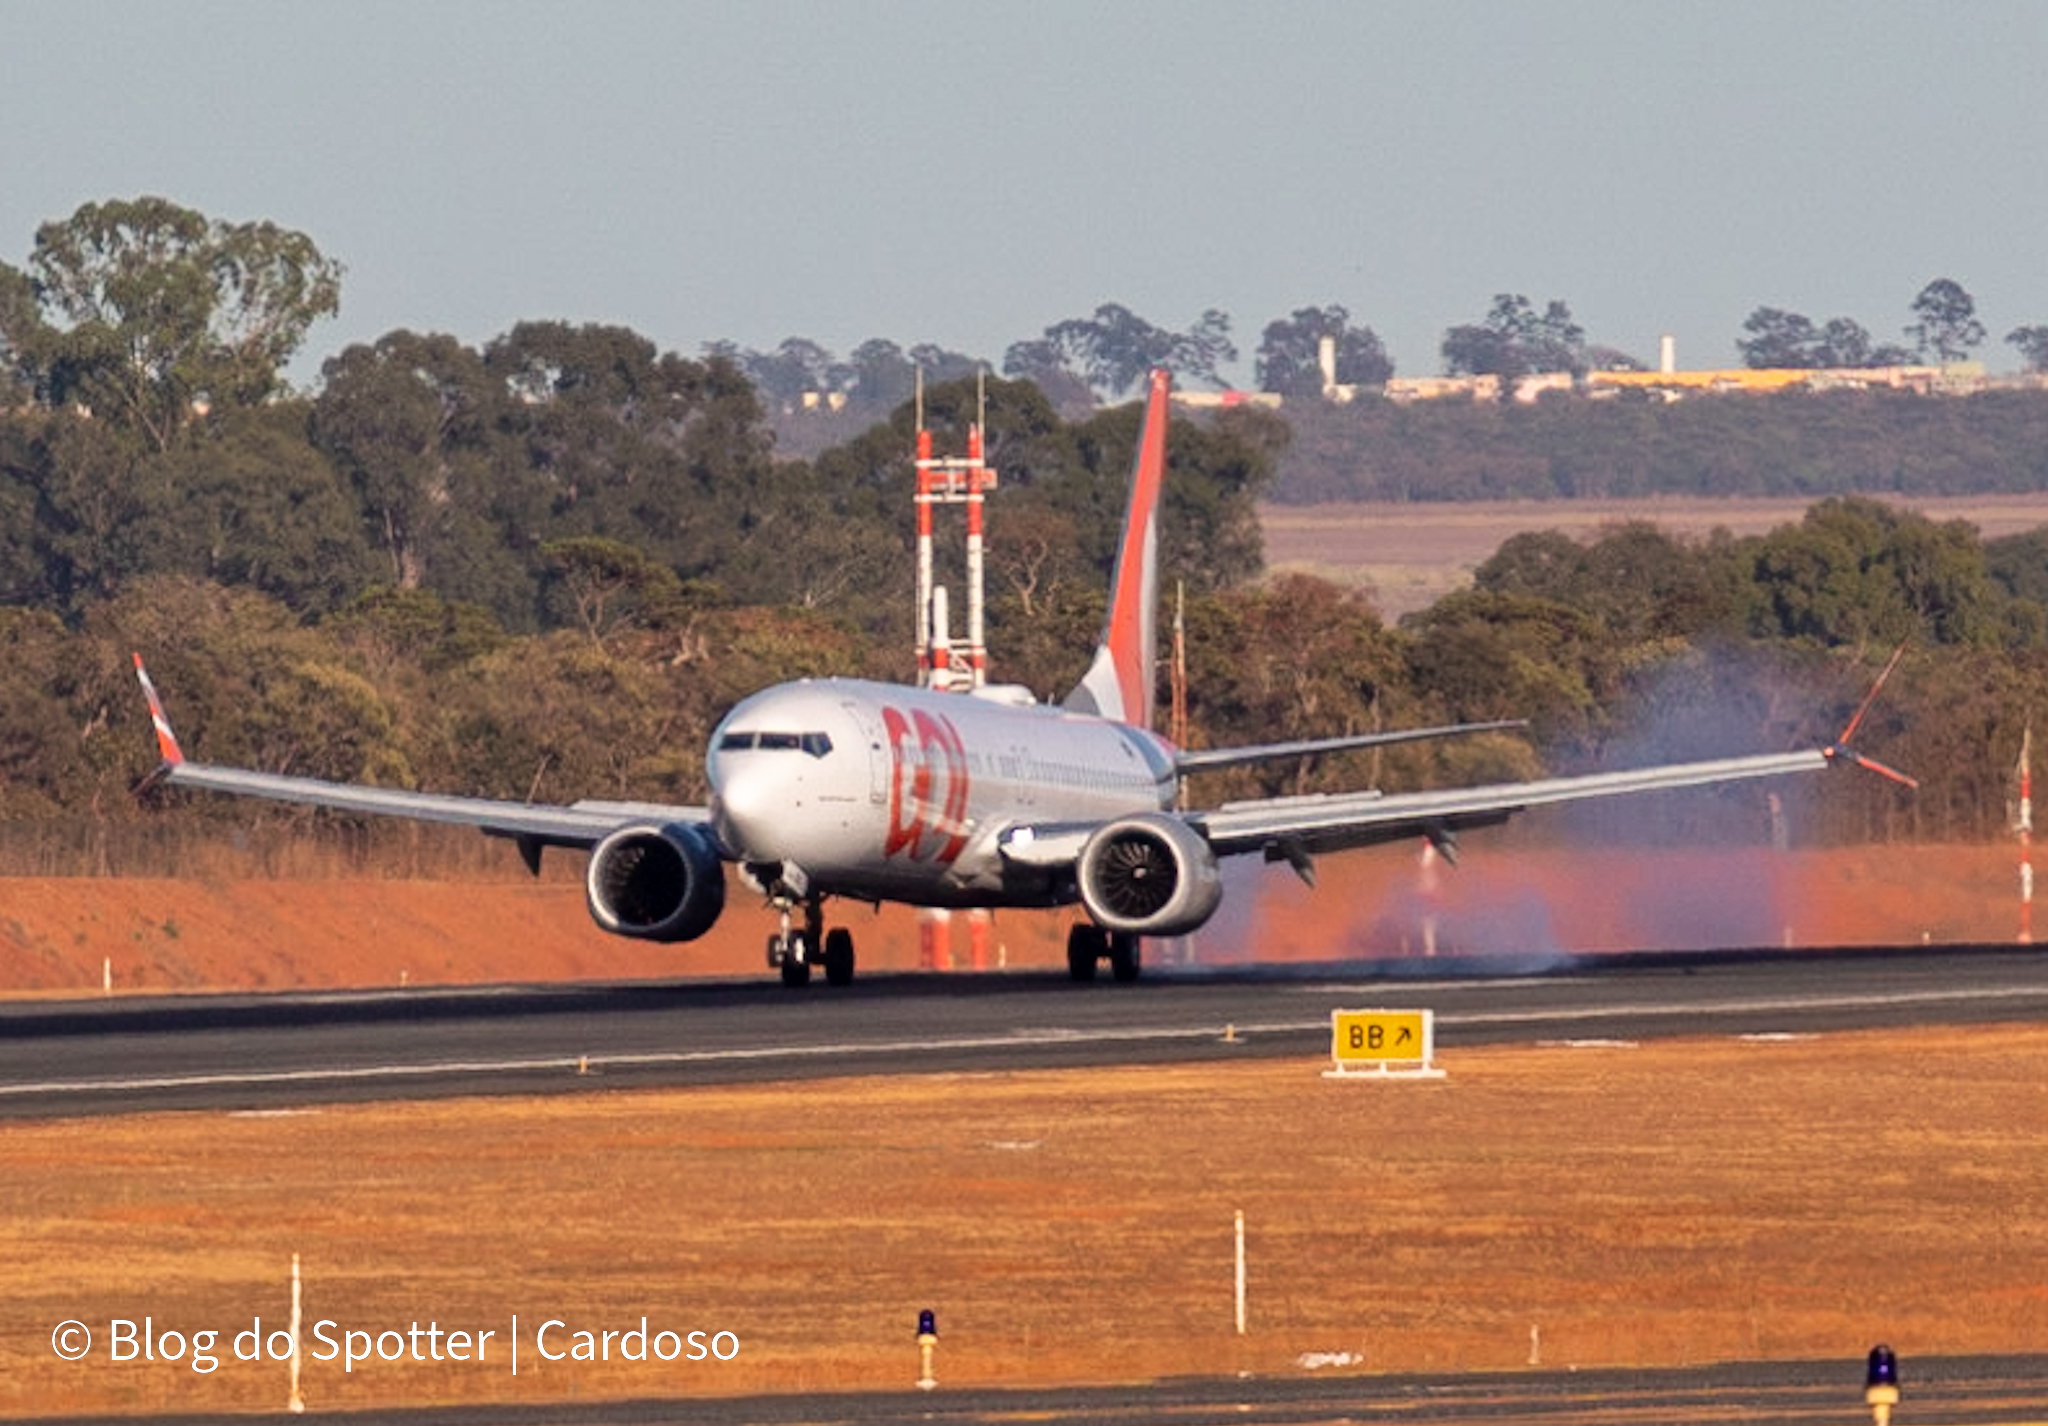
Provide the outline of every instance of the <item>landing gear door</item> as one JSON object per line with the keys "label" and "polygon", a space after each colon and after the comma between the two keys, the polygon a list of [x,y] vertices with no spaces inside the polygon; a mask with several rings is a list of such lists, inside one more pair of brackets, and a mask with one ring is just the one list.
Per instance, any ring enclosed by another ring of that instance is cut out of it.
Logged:
{"label": "landing gear door", "polygon": [[842,706],[855,721],[867,746],[870,772],[870,800],[873,805],[886,806],[888,802],[892,769],[885,729],[871,711],[855,701],[847,699]]}

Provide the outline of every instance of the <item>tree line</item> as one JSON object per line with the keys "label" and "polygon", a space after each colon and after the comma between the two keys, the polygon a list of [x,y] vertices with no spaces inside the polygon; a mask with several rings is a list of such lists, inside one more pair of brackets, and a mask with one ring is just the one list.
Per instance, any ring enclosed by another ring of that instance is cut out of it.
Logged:
{"label": "tree line", "polygon": [[[1153,367],[1166,366],[1182,381],[1229,388],[1221,367],[1239,358],[1229,314],[1211,308],[1184,332],[1156,325],[1121,304],[1105,303],[1088,316],[1065,319],[1004,350],[1001,373],[1034,383],[1066,411],[1127,397]],[[1801,313],[1760,305],[1745,320],[1737,348],[1749,368],[1863,368],[1962,361],[1988,339],[1971,295],[1952,278],[1936,278],[1914,298],[1903,334],[1911,345],[1880,341],[1852,317],[1833,317],[1819,323]],[[888,339],[869,339],[843,361],[809,338],[792,337],[766,353],[721,341],[707,349],[737,361],[774,410],[795,414],[809,397],[832,396],[851,421],[871,420],[908,398],[918,370],[943,381],[969,375],[983,365],[973,357],[926,343],[906,350]],[[1647,369],[1635,355],[1590,340],[1564,300],[1551,299],[1540,309],[1524,294],[1498,293],[1482,320],[1448,327],[1439,348],[1444,372],[1456,376],[1497,376],[1507,386],[1529,374]],[[1395,364],[1377,334],[1335,303],[1301,308],[1265,324],[1254,355],[1254,385],[1261,391],[1299,399],[1321,397],[1327,383],[1374,391],[1395,375]],[[2005,336],[2031,370],[2048,372],[2048,324],[2018,326]],[[1322,367],[1327,342],[1332,368]]]}
{"label": "tree line", "polygon": [[[287,390],[281,369],[333,298],[339,270],[299,235],[215,222],[148,200],[93,208],[45,230],[26,273],[0,274],[0,327],[10,399],[0,418],[1,815],[12,819],[146,816],[127,795],[154,757],[127,655],[145,651],[194,756],[272,770],[509,798],[701,799],[704,737],[730,702],[772,681],[837,673],[904,679],[911,673],[911,405],[808,460],[778,458],[760,391],[732,353],[683,358],[624,328],[529,321],[479,347],[402,330],[334,356],[310,396]],[[1586,545],[1539,534],[1509,542],[1467,591],[1390,628],[1364,595],[1300,577],[1265,581],[1255,510],[1287,451],[1318,431],[1255,408],[1175,421],[1161,540],[1168,585],[1185,588],[1191,743],[1217,745],[1456,720],[1530,716],[1531,731],[1218,776],[1203,796],[1521,776],[1636,757],[1816,745],[1834,734],[1894,641],[1913,647],[1866,740],[1938,789],[1908,800],[1879,778],[1840,779],[1809,813],[1811,835],[1982,835],[2003,818],[2005,753],[2048,671],[2048,548],[2031,537],[1996,542],[1849,496],[1821,503],[1802,522],[1758,540],[1686,542],[1633,526]],[[944,453],[978,420],[1003,483],[990,516],[990,633],[998,677],[1055,695],[1077,678],[1100,621],[1139,414],[1133,405],[1066,413],[1038,382],[955,373],[925,391],[924,415]],[[1625,835],[1703,836],[1756,827],[1754,796],[1697,798]],[[1482,412],[1504,461],[1563,418],[1542,405]],[[1840,444],[1883,444],[1847,409],[1830,436],[1776,455],[1792,472]],[[193,809],[223,826],[310,815],[204,798]],[[1706,404],[1584,407],[1644,423],[1683,419]],[[1435,411],[1366,405],[1365,414],[1434,431]],[[1631,458],[1652,467],[1685,460],[1681,431]],[[1745,438],[1760,470],[1773,459],[1768,428]],[[1653,424],[1609,436],[1617,463]],[[1915,411],[1971,411],[1974,403],[1924,402]]]}
{"label": "tree line", "polygon": [[1295,504],[1364,500],[1402,501],[1609,498],[1669,495],[1716,497],[1795,496],[1814,498],[1859,492],[1916,495],[2019,493],[2048,489],[2048,390],[1994,389],[1970,395],[1936,397],[1882,390],[1707,396],[1667,403],[1626,392],[1599,402],[1556,395],[1530,404],[1453,401],[1314,403],[1285,410],[1292,443],[1284,454],[1269,498]]}
{"label": "tree line", "polygon": [[[1515,536],[1478,570],[1473,587],[1389,627],[1364,593],[1300,575],[1191,587],[1184,600],[1190,744],[1211,746],[1456,721],[1528,717],[1529,731],[1233,772],[1204,781],[1202,799],[1377,784],[1414,787],[1823,744],[1836,737],[1889,651],[1904,642],[1909,653],[1858,737],[1863,749],[1922,778],[1920,793],[1847,771],[1796,789],[1800,838],[1993,836],[2005,823],[2020,732],[2048,685],[2048,531],[1994,541],[1859,497],[1839,497],[1764,537],[1682,540],[1648,525],[1620,526],[1584,543],[1553,532]],[[612,586],[613,606],[552,630],[512,633],[481,608],[422,589],[379,588],[315,617],[250,586],[161,573],[138,579],[69,622],[50,609],[0,608],[0,816],[13,820],[91,816],[117,822],[147,814],[126,795],[153,763],[154,746],[127,656],[145,650],[190,751],[201,758],[286,772],[516,799],[702,799],[704,740],[731,702],[780,678],[830,675],[903,676],[908,650],[835,610],[698,601],[661,578]],[[1092,572],[999,591],[993,602],[995,676],[1057,695],[1077,678],[1102,615],[1101,579]],[[1763,794],[1739,788],[1662,800],[1651,817],[1619,814],[1612,834],[1661,843],[1764,836]],[[192,812],[221,826],[308,819],[308,813],[198,797]]]}

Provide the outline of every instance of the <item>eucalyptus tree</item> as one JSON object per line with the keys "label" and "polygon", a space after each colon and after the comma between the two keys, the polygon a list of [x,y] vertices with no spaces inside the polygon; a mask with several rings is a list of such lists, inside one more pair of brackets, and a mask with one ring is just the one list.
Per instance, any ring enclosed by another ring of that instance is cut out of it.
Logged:
{"label": "eucalyptus tree", "polygon": [[1912,310],[1918,320],[1905,328],[1906,335],[1914,341],[1916,351],[1923,359],[1930,356],[1941,362],[1960,361],[1986,339],[1986,329],[1976,317],[1974,298],[1953,279],[1939,278],[1927,284],[1913,301]]}
{"label": "eucalyptus tree", "polygon": [[1575,322],[1566,303],[1553,299],[1539,312],[1525,295],[1498,293],[1484,321],[1448,328],[1440,348],[1447,372],[1453,375],[1496,375],[1509,383],[1524,375],[1542,372],[1582,373],[1587,367],[1585,330]]}
{"label": "eucalyptus tree", "polygon": [[1263,329],[1255,367],[1259,389],[1295,397],[1320,395],[1324,384],[1320,353],[1324,340],[1332,342],[1336,385],[1380,387],[1393,375],[1394,365],[1378,336],[1368,327],[1353,326],[1347,308],[1335,304],[1298,309],[1289,317],[1272,321]]}
{"label": "eucalyptus tree", "polygon": [[2031,372],[2048,372],[2048,323],[2017,327],[2007,334],[2004,340],[2019,350]]}
{"label": "eucalyptus tree", "polygon": [[323,365],[323,387],[312,408],[310,427],[315,444],[333,462],[355,498],[365,537],[378,556],[381,582],[485,605],[510,629],[532,626],[539,570],[534,559],[546,516],[546,501],[506,434],[513,395],[477,352],[448,336],[395,331],[370,344],[355,344]]}
{"label": "eucalyptus tree", "polygon": [[1102,398],[1119,401],[1137,389],[1150,371],[1161,366],[1173,371],[1177,381],[1227,385],[1218,367],[1237,358],[1227,313],[1209,308],[1183,333],[1154,325],[1122,304],[1104,303],[1088,317],[1067,319],[1047,327],[1039,340],[1014,344],[1004,355],[1005,375],[1037,381],[1057,400],[1064,400],[1055,388],[1076,377]]}
{"label": "eucalyptus tree", "polygon": [[284,369],[314,322],[338,311],[342,269],[305,235],[268,222],[226,223],[156,196],[85,204],[69,218],[39,227],[25,273],[0,274],[0,356],[51,405],[85,407],[161,452],[214,406],[259,406],[284,390]]}

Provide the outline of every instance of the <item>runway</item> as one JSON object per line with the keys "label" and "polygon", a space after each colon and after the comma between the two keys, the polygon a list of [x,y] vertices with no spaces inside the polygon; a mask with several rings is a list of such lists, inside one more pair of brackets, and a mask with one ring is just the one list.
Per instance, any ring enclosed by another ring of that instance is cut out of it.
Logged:
{"label": "runway", "polygon": [[1936,950],[1597,957],[1538,973],[1506,974],[1439,961],[1204,971],[1152,970],[1137,985],[1075,984],[1054,974],[878,976],[844,989],[735,981],[25,1002],[0,1006],[0,1119],[188,1109],[270,1109],[303,1104],[477,1094],[575,1093],[626,1087],[796,1080],[844,1075],[975,1072],[1326,1053],[1333,1008],[1397,1007],[1435,1010],[1439,1054],[1467,1045],[1590,1039],[1642,1040],[1679,1035],[1792,1035],[1912,1025],[2036,1021],[2048,1016],[2048,954],[2009,947],[1946,947]]}
{"label": "runway", "polygon": [[[1243,1379],[1199,1378],[1132,1386],[1043,1390],[877,1393],[463,1407],[349,1411],[351,1426],[833,1426],[1000,1426],[1004,1423],[1117,1423],[1121,1426],[1178,1426],[1219,1421],[1290,1426],[1294,1423],[1485,1422],[1490,1426],[1611,1426],[1615,1424],[1741,1421],[1751,1426],[1810,1426],[1866,1419],[1860,1362],[1737,1363],[1665,1370],[1538,1371],[1430,1376],[1302,1376]],[[2040,1422],[2048,1388],[2048,1356],[1908,1360],[1898,1420],[1921,1426],[2012,1426]],[[46,1418],[50,1426],[124,1426],[135,1417]],[[178,1426],[215,1418],[170,1416],[154,1418]]]}

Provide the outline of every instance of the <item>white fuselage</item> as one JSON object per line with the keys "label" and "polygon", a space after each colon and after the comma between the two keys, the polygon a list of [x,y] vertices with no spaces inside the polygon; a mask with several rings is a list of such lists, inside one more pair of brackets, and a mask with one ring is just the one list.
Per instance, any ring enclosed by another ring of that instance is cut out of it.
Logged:
{"label": "white fuselage", "polygon": [[1071,880],[1003,858],[998,838],[1017,829],[1099,824],[1114,817],[1171,808],[1177,779],[1170,745],[1145,730],[1061,709],[979,694],[946,693],[857,680],[830,679],[778,685],[738,703],[713,733],[707,760],[713,825],[726,852],[764,881],[779,873],[787,884],[810,893],[936,906],[1047,905],[1073,900]]}

